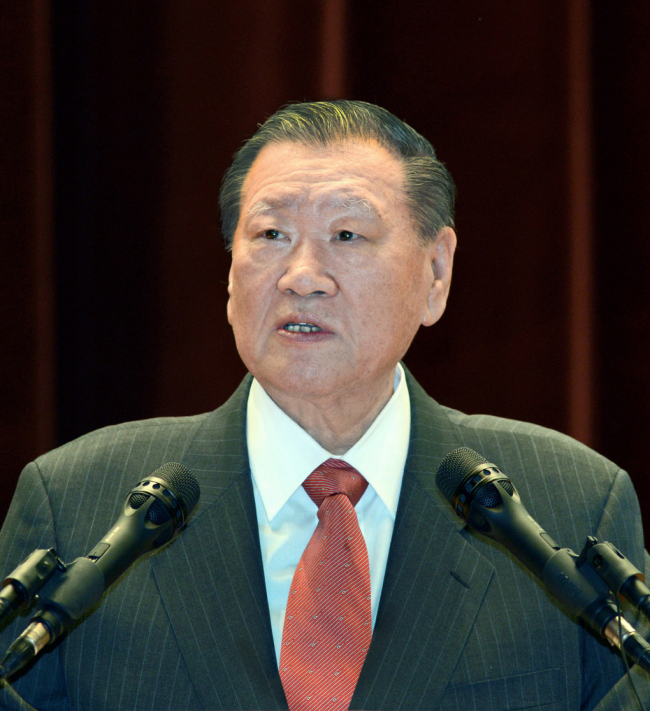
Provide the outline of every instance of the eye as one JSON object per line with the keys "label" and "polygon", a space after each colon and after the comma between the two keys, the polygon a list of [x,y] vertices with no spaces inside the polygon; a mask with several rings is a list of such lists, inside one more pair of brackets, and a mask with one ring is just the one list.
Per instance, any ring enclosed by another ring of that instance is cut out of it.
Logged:
{"label": "eye", "polygon": [[268,229],[268,230],[263,231],[262,236],[266,238],[266,239],[273,240],[280,238],[282,234],[279,230],[275,229]]}
{"label": "eye", "polygon": [[348,230],[343,230],[338,232],[336,236],[339,241],[350,241],[355,239],[361,236]]}

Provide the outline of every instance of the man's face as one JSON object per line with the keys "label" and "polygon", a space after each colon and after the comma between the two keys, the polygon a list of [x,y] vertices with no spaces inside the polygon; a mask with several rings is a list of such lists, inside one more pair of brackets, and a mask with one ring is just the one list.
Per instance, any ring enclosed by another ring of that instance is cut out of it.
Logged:
{"label": "man's face", "polygon": [[324,148],[289,142],[265,146],[256,159],[243,186],[240,217],[233,244],[229,289],[228,315],[243,362],[269,393],[312,400],[329,396],[350,397],[369,388],[385,388],[392,380],[396,363],[405,353],[420,325],[431,325],[442,315],[448,291],[455,240],[454,232],[446,227],[434,244],[420,245],[403,193],[403,170],[400,162],[385,149],[373,143],[349,142]]}

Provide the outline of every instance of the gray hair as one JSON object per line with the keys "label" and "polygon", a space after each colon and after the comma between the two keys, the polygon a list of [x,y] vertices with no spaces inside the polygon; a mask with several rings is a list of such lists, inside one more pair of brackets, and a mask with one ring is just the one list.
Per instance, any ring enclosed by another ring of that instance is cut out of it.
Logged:
{"label": "gray hair", "polygon": [[270,143],[296,142],[306,145],[325,146],[350,140],[373,141],[384,147],[402,162],[405,177],[404,190],[421,243],[426,243],[434,240],[441,229],[447,226],[454,227],[456,187],[448,169],[437,159],[431,143],[400,119],[381,107],[361,101],[337,100],[289,104],[273,114],[237,152],[232,163],[223,178],[220,195],[222,232],[226,248],[231,249],[240,214],[241,195],[244,182],[252,165],[262,148]]}

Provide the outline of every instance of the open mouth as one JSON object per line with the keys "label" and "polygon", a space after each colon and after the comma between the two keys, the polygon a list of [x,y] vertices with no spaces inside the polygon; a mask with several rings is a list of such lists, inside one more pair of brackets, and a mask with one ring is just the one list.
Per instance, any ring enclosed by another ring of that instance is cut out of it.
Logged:
{"label": "open mouth", "polygon": [[313,324],[307,323],[295,323],[289,322],[284,327],[285,330],[296,333],[306,333],[319,332],[323,330],[322,328]]}

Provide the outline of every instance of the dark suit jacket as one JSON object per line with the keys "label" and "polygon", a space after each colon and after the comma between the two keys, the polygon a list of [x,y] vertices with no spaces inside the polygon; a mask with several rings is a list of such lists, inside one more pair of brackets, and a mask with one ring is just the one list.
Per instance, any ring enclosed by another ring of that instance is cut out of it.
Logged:
{"label": "dark suit jacket", "polygon": [[[124,711],[128,709],[282,709],[286,703],[277,668],[268,612],[245,435],[246,404],[250,381],[248,377],[229,401],[215,412],[190,418],[150,420],[110,427],[87,435],[38,459],[24,470],[0,539],[0,567],[8,573],[33,549],[54,546],[67,562],[90,551],[116,518],[127,492],[138,480],[167,461],[181,461],[197,475],[203,492],[198,510],[186,531],[173,543],[139,560],[110,590],[81,624],[14,682],[16,690],[39,710]],[[628,477],[610,462],[567,437],[536,426],[485,416],[467,416],[436,404],[407,373],[412,406],[411,441],[379,611],[372,643],[353,698],[352,709],[543,709],[547,711],[592,708],[612,689],[601,708],[632,708],[620,658],[557,607],[531,575],[497,545],[466,530],[437,491],[434,478],[439,462],[451,449],[463,445],[476,449],[511,476],[531,514],[564,546],[580,549],[589,533],[613,542],[640,568],[645,562],[638,504]],[[27,623],[28,614],[7,627],[0,641],[4,650]],[[648,675],[638,674],[637,681],[648,694]],[[0,700],[1,708],[15,708],[7,693]]]}

